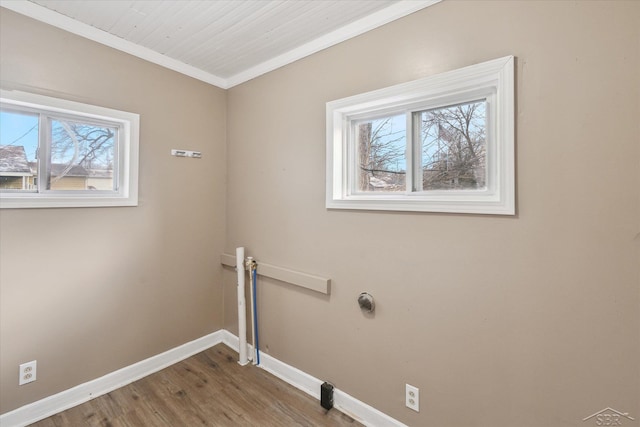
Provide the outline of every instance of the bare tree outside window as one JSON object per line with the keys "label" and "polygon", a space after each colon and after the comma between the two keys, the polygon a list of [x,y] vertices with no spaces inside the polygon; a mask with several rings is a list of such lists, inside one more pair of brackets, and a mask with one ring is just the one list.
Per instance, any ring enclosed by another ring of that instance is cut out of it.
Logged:
{"label": "bare tree outside window", "polygon": [[333,101],[327,103],[327,152],[326,208],[331,209],[354,209],[387,211],[440,212],[509,215],[515,215],[515,185],[514,56],[505,57]]}
{"label": "bare tree outside window", "polygon": [[[48,188],[55,186],[59,189],[107,189],[114,190],[113,175],[117,129],[111,127],[70,121],[52,120],[51,159],[51,170]],[[84,183],[82,187],[78,187],[79,179],[72,180],[71,177],[84,177]],[[62,180],[65,176],[68,185],[62,185]]]}
{"label": "bare tree outside window", "polygon": [[420,112],[422,148],[422,190],[483,190],[486,186],[486,101],[481,101]]}
{"label": "bare tree outside window", "polygon": [[358,123],[356,126],[358,146],[358,159],[359,165],[358,190],[365,192],[376,191],[393,192],[406,190],[406,116],[402,114]]}

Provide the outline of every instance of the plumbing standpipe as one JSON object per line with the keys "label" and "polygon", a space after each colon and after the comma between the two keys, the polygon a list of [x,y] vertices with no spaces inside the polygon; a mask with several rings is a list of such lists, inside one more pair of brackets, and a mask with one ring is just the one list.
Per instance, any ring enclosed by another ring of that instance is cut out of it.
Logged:
{"label": "plumbing standpipe", "polygon": [[239,359],[238,363],[245,366],[248,362],[247,351],[246,326],[246,313],[245,290],[245,270],[244,247],[238,247],[236,250],[236,266],[238,281],[237,291],[238,299],[238,325],[239,347]]}

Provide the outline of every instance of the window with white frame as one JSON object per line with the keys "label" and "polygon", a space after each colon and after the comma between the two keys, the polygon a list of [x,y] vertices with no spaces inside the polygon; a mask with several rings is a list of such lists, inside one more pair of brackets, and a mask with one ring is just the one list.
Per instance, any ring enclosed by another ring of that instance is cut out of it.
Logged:
{"label": "window with white frame", "polygon": [[137,206],[138,151],[139,115],[127,112],[23,92],[2,90],[0,101],[0,208]]}
{"label": "window with white frame", "polygon": [[514,132],[514,58],[509,56],[418,80],[334,101],[327,103],[327,208],[515,215]]}

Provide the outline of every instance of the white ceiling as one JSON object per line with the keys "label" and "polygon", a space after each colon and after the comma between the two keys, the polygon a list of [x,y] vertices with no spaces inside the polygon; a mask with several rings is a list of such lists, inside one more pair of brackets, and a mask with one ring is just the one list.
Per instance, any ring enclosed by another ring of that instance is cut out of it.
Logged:
{"label": "white ceiling", "polygon": [[15,11],[223,88],[231,87],[436,3],[441,0],[160,0],[1,0],[1,6]]}

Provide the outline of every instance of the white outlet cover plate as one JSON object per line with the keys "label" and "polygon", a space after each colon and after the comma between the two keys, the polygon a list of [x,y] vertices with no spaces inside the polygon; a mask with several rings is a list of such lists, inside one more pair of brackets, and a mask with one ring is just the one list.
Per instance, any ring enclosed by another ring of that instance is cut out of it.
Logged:
{"label": "white outlet cover plate", "polygon": [[19,385],[23,385],[32,382],[36,380],[36,373],[37,361],[33,361],[29,362],[19,365]]}
{"label": "white outlet cover plate", "polygon": [[405,395],[406,397],[406,406],[414,411],[419,412],[419,390],[417,387],[407,384],[406,385],[406,391]]}

